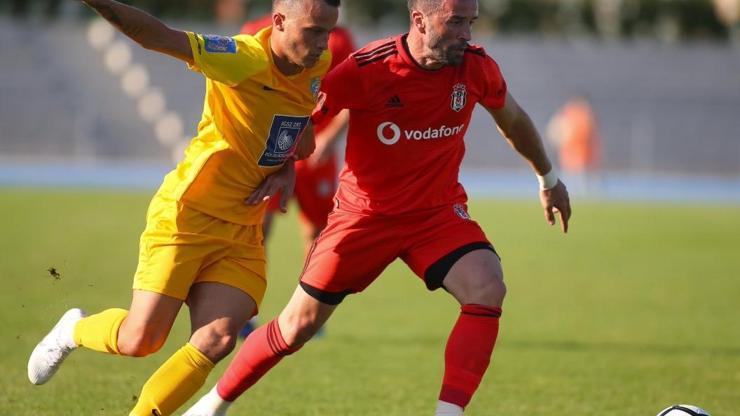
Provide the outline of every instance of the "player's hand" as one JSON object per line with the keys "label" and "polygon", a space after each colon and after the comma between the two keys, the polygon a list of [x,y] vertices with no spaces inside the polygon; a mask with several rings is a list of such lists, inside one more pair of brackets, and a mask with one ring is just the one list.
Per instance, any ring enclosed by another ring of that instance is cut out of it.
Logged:
{"label": "player's hand", "polygon": [[556,221],[555,217],[556,213],[560,218],[561,228],[564,233],[567,233],[568,229],[568,223],[571,216],[571,210],[568,192],[564,184],[559,179],[557,185],[550,189],[540,191],[540,200],[544,210],[544,214],[547,221],[550,225],[554,225]]}
{"label": "player's hand", "polygon": [[279,207],[281,212],[287,212],[287,203],[292,196],[294,191],[296,174],[294,165],[295,163],[293,159],[288,159],[281,169],[268,176],[264,180],[244,202],[248,205],[256,205],[268,200],[280,192],[280,200]]}

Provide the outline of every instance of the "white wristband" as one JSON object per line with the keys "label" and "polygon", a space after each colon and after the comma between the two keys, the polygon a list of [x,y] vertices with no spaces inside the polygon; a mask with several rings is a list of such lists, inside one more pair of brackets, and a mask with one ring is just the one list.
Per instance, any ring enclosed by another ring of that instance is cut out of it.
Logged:
{"label": "white wristband", "polygon": [[554,168],[547,173],[543,176],[537,175],[537,177],[539,184],[540,190],[548,190],[554,188],[557,184],[559,179],[556,172]]}

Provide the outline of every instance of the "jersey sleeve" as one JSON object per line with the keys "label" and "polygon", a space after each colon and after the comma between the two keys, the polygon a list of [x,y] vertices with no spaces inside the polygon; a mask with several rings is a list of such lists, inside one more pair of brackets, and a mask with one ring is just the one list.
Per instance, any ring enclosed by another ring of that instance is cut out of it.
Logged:
{"label": "jersey sleeve", "polygon": [[483,92],[480,103],[487,108],[492,109],[501,109],[505,104],[507,92],[507,86],[499,67],[495,61],[490,56],[486,55],[482,58],[481,67],[483,74],[484,85],[482,90]]}
{"label": "jersey sleeve", "polygon": [[194,64],[190,65],[190,69],[201,73],[207,78],[233,87],[240,84],[249,77],[264,69],[267,63],[262,45],[254,37],[243,35],[232,37],[199,34],[187,32],[194,59]]}
{"label": "jersey sleeve", "polygon": [[315,124],[320,124],[326,120],[331,118],[344,109],[356,109],[360,107],[361,99],[364,94],[363,79],[359,73],[359,69],[354,59],[346,59],[328,73],[322,82],[319,96],[318,103],[312,115],[312,122]]}

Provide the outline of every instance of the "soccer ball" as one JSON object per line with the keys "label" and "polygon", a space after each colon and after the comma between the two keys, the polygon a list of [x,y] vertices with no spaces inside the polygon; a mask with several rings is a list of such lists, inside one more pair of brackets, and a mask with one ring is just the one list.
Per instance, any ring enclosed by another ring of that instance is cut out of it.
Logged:
{"label": "soccer ball", "polygon": [[659,412],[657,416],[710,416],[708,412],[696,406],[684,404],[680,404],[671,406]]}

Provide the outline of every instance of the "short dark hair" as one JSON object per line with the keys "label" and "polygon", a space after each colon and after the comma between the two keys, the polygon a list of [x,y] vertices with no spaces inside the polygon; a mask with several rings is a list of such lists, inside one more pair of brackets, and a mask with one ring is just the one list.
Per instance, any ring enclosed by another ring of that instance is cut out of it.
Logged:
{"label": "short dark hair", "polygon": [[[295,2],[300,0],[272,0],[272,3],[273,7],[283,3],[290,3]],[[340,7],[341,0],[324,0],[324,2],[333,7]]]}
{"label": "short dark hair", "polygon": [[441,0],[407,0],[407,6],[410,12],[414,10],[420,10],[427,13],[432,12],[438,10],[441,5]]}

